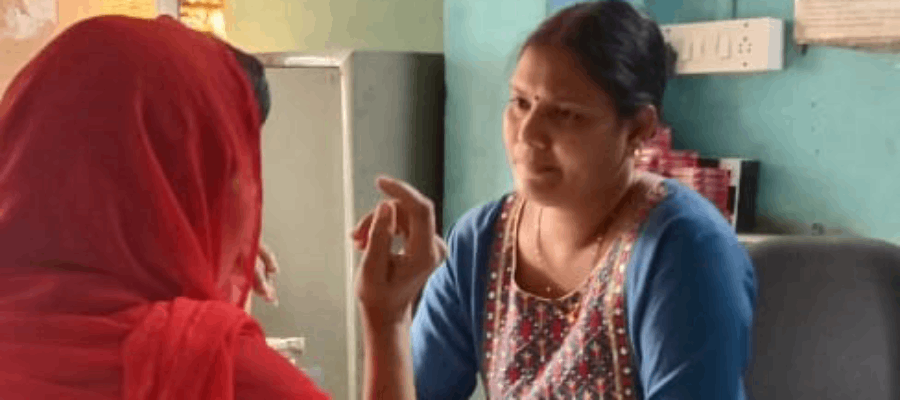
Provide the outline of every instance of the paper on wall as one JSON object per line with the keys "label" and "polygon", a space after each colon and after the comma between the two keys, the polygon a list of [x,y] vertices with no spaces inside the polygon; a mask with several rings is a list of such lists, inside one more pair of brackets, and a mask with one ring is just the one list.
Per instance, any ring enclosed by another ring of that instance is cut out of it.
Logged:
{"label": "paper on wall", "polygon": [[141,18],[153,18],[157,16],[158,12],[155,0],[105,0],[101,3],[100,14],[108,15],[124,15]]}
{"label": "paper on wall", "polygon": [[900,1],[894,0],[795,0],[795,39],[798,44],[819,44],[850,47],[863,47],[875,49],[895,49],[900,47]]}
{"label": "paper on wall", "polygon": [[44,33],[48,26],[54,27],[58,22],[58,0],[0,0],[0,39],[10,39],[20,41],[31,39]]}

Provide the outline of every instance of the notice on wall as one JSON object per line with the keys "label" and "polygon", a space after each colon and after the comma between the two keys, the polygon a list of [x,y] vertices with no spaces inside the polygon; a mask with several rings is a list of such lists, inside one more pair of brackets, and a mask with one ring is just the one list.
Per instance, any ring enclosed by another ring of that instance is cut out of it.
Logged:
{"label": "notice on wall", "polygon": [[156,0],[104,0],[101,4],[100,14],[109,15],[123,15],[140,18],[155,18],[158,13]]}
{"label": "notice on wall", "polygon": [[795,39],[798,44],[817,44],[852,47],[863,47],[875,49],[900,49],[900,1],[894,0],[795,0]]}
{"label": "notice on wall", "polygon": [[4,93],[8,84],[19,70],[26,64],[29,59],[51,40],[58,25],[58,0],[0,0],[0,94]]}
{"label": "notice on wall", "polygon": [[58,5],[57,0],[0,0],[0,41],[5,39],[21,41],[31,39],[40,35],[47,27],[54,28],[58,22]]}

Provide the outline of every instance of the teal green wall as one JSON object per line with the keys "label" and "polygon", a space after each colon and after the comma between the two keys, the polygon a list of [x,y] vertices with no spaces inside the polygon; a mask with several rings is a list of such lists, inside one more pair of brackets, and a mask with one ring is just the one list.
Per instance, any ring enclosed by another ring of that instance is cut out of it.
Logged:
{"label": "teal green wall", "polygon": [[[576,0],[547,0],[547,7],[548,15],[565,7],[572,4],[580,2]],[[644,8],[646,1],[644,0],[626,0],[631,4],[640,9]]]}
{"label": "teal green wall", "polygon": [[[900,56],[818,47],[811,47],[805,56],[792,46],[793,0],[637,0],[659,23],[679,23],[718,19],[769,16],[786,20],[785,70],[761,75],[681,78],[672,81],[665,100],[665,118],[674,126],[676,146],[697,149],[708,155],[737,155],[762,160],[759,202],[760,227],[771,232],[805,232],[814,221],[848,233],[900,241],[900,191]],[[491,199],[512,187],[500,140],[500,110],[503,104],[511,51],[544,16],[572,0],[522,1],[446,0],[445,7],[445,48],[448,65],[447,147],[445,220],[450,223],[468,208]]]}
{"label": "teal green wall", "polygon": [[515,50],[528,34],[546,15],[546,0],[444,0],[444,46],[447,86],[444,220],[447,227],[469,208],[497,197],[512,188],[512,180],[508,170],[501,138],[501,112],[507,100],[507,83],[515,62]]}
{"label": "teal green wall", "polygon": [[900,239],[900,167],[898,148],[900,134],[900,56],[812,46],[804,56],[793,45],[793,0],[739,0],[735,11],[733,0],[646,0],[648,11],[661,23],[676,23],[727,18],[734,12],[740,18],[770,16],[784,19],[787,23],[784,71],[748,77],[704,77],[675,79],[666,95],[665,116],[673,125],[677,143],[713,155],[740,155],[762,160],[759,207],[763,228],[785,231],[799,231],[815,222],[853,234],[896,240]]}

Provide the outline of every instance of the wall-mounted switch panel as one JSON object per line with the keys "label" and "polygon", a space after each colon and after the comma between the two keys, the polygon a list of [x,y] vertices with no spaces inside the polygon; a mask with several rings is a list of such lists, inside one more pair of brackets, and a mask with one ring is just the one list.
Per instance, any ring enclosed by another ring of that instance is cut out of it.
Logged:
{"label": "wall-mounted switch panel", "polygon": [[676,66],[676,75],[755,73],[780,70],[783,66],[784,42],[783,20],[767,18],[740,19],[694,23],[661,25],[664,37],[678,51],[678,60]]}

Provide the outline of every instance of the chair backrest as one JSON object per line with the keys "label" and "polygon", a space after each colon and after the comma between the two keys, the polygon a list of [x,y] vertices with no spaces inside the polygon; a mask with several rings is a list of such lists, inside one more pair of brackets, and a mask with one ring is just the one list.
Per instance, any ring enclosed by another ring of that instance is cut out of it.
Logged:
{"label": "chair backrest", "polygon": [[755,323],[754,357],[747,375],[747,384],[753,400],[900,400],[900,248],[883,241],[864,239],[791,238],[750,245],[750,251],[757,273],[759,293]]}

